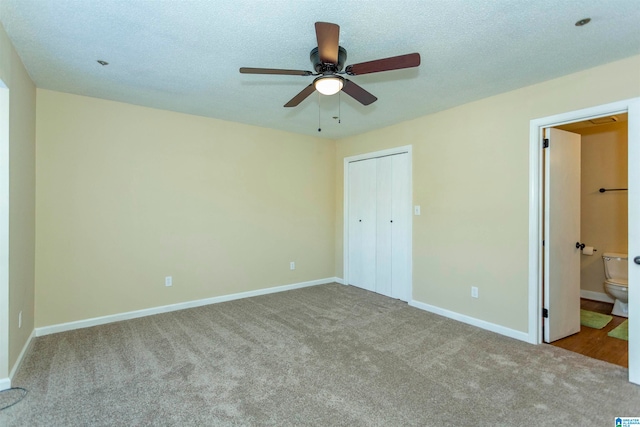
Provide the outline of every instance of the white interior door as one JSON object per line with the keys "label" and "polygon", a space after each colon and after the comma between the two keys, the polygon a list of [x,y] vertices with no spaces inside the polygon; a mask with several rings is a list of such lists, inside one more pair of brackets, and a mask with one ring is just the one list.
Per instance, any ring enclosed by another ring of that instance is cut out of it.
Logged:
{"label": "white interior door", "polygon": [[407,151],[399,153],[385,153],[376,157],[362,158],[347,162],[345,166],[346,190],[345,206],[348,212],[345,219],[347,242],[345,265],[348,271],[347,280],[348,284],[408,302],[411,297],[411,224],[412,218],[411,195],[411,156]]}
{"label": "white interior door", "polygon": [[392,205],[394,196],[392,184],[393,170],[393,158],[400,156],[398,155],[384,157],[378,158],[376,168],[377,193],[376,202],[377,215],[376,240],[376,284],[375,291],[386,296],[392,296],[392,228],[393,224]]}
{"label": "white interior door", "polygon": [[349,242],[348,246],[349,256],[349,273],[348,278],[349,284],[371,291],[375,291],[376,270],[376,159],[353,162],[349,164],[349,213],[348,217],[349,225]]}
{"label": "white interior door", "polygon": [[580,331],[580,249],[576,248],[576,243],[580,241],[580,149],[581,139],[580,135],[556,129],[547,129],[546,137],[549,141],[549,147],[545,149],[545,234],[544,267],[544,307],[549,311],[544,323],[544,342],[552,342]]}
{"label": "white interior door", "polygon": [[410,223],[412,219],[411,194],[411,177],[410,158],[408,154],[404,154],[391,156],[392,162],[392,179],[391,190],[393,197],[391,212],[392,225],[391,248],[391,268],[393,273],[391,296],[408,302],[411,298],[411,289],[410,268],[411,264],[410,253]]}

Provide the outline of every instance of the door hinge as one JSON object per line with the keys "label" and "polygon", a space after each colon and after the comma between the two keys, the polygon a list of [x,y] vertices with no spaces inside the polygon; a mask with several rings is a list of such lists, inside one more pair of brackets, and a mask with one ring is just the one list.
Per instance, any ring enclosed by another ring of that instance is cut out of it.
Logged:
{"label": "door hinge", "polygon": [[542,310],[542,317],[544,318],[548,318],[549,316],[548,309],[544,308]]}
{"label": "door hinge", "polygon": [[543,138],[543,148],[548,148],[549,146],[549,139],[545,138],[544,140]]}

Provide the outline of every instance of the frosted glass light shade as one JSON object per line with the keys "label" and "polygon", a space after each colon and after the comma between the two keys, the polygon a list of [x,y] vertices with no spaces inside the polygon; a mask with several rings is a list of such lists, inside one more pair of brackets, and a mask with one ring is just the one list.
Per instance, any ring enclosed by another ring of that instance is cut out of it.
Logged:
{"label": "frosted glass light shade", "polygon": [[319,92],[324,95],[332,95],[338,93],[342,89],[343,85],[343,79],[339,77],[323,77],[318,79],[314,83],[315,89]]}

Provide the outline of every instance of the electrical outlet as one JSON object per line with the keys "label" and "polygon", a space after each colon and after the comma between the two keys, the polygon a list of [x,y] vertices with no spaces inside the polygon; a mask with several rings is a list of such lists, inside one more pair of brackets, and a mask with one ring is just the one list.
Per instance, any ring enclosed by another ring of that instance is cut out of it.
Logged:
{"label": "electrical outlet", "polygon": [[478,298],[479,296],[478,291],[478,287],[471,287],[471,296],[474,298]]}
{"label": "electrical outlet", "polygon": [[172,285],[172,276],[166,276],[165,279],[165,286],[167,287],[171,287]]}
{"label": "electrical outlet", "polygon": [[22,324],[22,311],[19,312],[18,321],[18,327],[21,328]]}
{"label": "electrical outlet", "polygon": [[291,261],[293,262],[290,262],[290,270],[294,270],[296,269],[295,262]]}
{"label": "electrical outlet", "polygon": [[421,209],[420,205],[415,205],[414,208],[414,215],[418,216],[421,215]]}

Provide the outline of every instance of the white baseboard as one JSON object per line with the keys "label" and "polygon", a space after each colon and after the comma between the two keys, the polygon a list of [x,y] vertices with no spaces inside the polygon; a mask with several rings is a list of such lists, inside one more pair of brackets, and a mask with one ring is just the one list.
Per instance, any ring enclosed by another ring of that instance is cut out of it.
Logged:
{"label": "white baseboard", "polygon": [[597,301],[610,303],[614,303],[614,300],[605,293],[603,292],[597,292],[584,290],[580,290],[580,297],[586,299]]}
{"label": "white baseboard", "polygon": [[11,370],[8,378],[4,378],[0,379],[0,391],[5,390],[11,388],[12,379],[13,379],[23,360],[25,355],[28,351],[31,345],[32,341],[35,336],[35,328],[28,338]]}
{"label": "white baseboard", "polygon": [[280,286],[232,294],[209,298],[179,303],[122,313],[87,319],[71,322],[35,328],[35,336],[38,337],[61,332],[101,325],[119,321],[137,318],[196,307],[252,297],[329,283],[338,282],[338,277],[327,278],[287,285]]}
{"label": "white baseboard", "polygon": [[28,351],[32,343],[33,338],[37,335],[35,329],[34,329],[27,340],[22,349],[10,373],[9,378],[10,380],[14,380],[13,379],[22,362],[25,355]]}
{"label": "white baseboard", "polygon": [[439,315],[493,332],[509,337],[530,343],[529,333],[518,331],[502,326],[488,322],[465,315],[444,309],[424,303],[412,299],[408,304],[414,307]]}
{"label": "white baseboard", "polygon": [[337,283],[344,285],[346,284],[343,278],[341,278],[335,277],[334,279],[336,280],[333,280]]}

